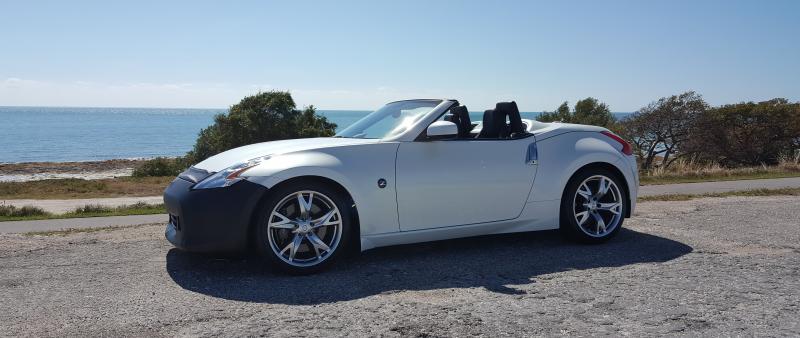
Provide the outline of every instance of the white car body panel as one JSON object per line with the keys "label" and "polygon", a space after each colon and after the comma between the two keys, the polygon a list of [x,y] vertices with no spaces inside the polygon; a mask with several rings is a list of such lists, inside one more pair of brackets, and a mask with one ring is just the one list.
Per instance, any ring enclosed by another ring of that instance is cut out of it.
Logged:
{"label": "white car body panel", "polygon": [[426,229],[513,219],[519,216],[527,200],[538,166],[525,163],[528,146],[536,141],[534,137],[512,140],[479,140],[412,142],[401,142],[397,157],[397,201],[401,230],[405,231]]}
{"label": "white car body panel", "polygon": [[[254,158],[270,155],[269,159],[242,173],[245,179],[269,188],[289,179],[310,176],[322,177],[338,183],[350,194],[356,207],[359,221],[362,250],[382,246],[488,234],[554,229],[558,228],[560,200],[567,181],[581,167],[595,163],[613,166],[625,179],[632,214],[638,190],[638,177],[635,159],[620,152],[621,145],[600,132],[607,130],[600,127],[524,120],[532,137],[504,140],[477,140],[415,141],[419,134],[449,108],[448,100],[443,102],[406,131],[387,139],[322,138],[275,141],[255,144],[226,151],[195,165],[199,169],[216,172]],[[538,152],[536,164],[527,162],[528,146],[534,142]],[[388,183],[384,189],[377,186],[378,179],[385,179]]]}

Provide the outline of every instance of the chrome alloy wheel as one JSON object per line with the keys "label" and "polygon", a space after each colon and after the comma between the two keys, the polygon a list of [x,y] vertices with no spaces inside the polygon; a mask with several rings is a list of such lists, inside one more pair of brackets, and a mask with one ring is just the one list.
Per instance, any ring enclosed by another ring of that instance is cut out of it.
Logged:
{"label": "chrome alloy wheel", "polygon": [[573,206],[574,216],[578,226],[585,234],[594,237],[603,237],[613,232],[620,224],[623,216],[622,213],[624,203],[622,194],[614,181],[607,177],[602,175],[595,175],[586,179],[579,185],[573,200]]}
{"label": "chrome alloy wheel", "polygon": [[300,267],[309,267],[319,264],[331,256],[338,246],[342,236],[342,217],[339,210],[333,201],[325,195],[315,191],[306,190],[291,193],[278,202],[269,215],[267,232],[269,244],[275,255],[289,265]]}

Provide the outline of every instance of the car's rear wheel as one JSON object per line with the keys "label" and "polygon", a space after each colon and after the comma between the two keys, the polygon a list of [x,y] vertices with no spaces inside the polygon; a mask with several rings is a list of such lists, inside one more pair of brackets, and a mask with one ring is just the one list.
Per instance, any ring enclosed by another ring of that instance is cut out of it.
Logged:
{"label": "car's rear wheel", "polygon": [[283,185],[272,191],[262,210],[257,226],[257,246],[260,254],[275,266],[290,273],[299,274],[313,273],[330,265],[338,258],[349,244],[351,224],[350,205],[347,198],[338,191],[323,183],[313,181],[307,182],[296,181]]}
{"label": "car's rear wheel", "polygon": [[560,226],[561,232],[573,239],[586,243],[597,243],[606,241],[618,233],[622,225],[627,206],[620,179],[618,176],[607,170],[598,168],[581,171],[575,174],[568,183],[561,203]]}

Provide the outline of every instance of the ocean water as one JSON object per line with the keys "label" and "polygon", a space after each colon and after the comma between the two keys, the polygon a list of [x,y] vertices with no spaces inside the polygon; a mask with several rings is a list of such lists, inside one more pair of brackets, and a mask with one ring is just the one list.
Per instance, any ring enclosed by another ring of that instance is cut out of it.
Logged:
{"label": "ocean water", "polygon": [[[216,114],[225,113],[227,109],[108,108],[15,107],[0,107],[0,163],[53,161],[85,161],[126,158],[147,158],[159,156],[180,156],[192,149],[199,131],[213,123],[213,118]],[[369,113],[369,111],[317,110],[337,125],[339,130],[351,124]],[[534,118],[540,113],[522,113],[523,118]],[[473,119],[478,120],[482,114],[475,112],[470,114]]]}

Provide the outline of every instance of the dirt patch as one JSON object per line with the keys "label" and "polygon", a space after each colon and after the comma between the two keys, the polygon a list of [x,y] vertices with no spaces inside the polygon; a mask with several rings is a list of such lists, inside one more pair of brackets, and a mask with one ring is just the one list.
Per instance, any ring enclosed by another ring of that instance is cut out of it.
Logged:
{"label": "dirt patch", "polygon": [[70,178],[96,179],[126,176],[130,176],[134,168],[145,161],[144,159],[116,159],[114,160],[78,162],[37,162],[15,163],[0,163],[0,182],[20,182],[47,179]]}

